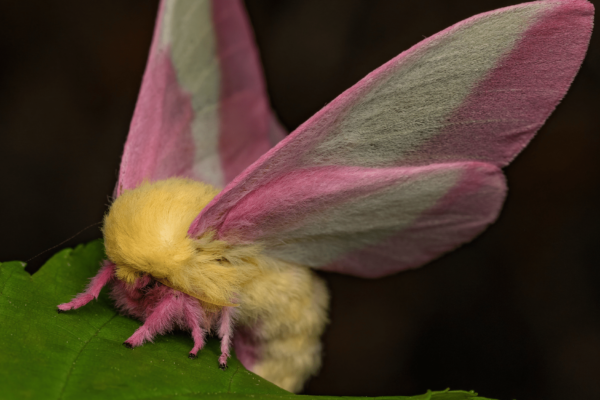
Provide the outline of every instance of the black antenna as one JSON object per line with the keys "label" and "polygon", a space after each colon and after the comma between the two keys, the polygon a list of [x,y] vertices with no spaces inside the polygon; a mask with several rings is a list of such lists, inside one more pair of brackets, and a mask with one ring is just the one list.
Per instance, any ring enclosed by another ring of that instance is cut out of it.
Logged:
{"label": "black antenna", "polygon": [[72,236],[58,244],[47,249],[43,251],[31,258],[25,261],[28,263],[32,260],[47,252],[60,246],[64,244],[77,236],[88,229],[94,226],[98,225],[102,223],[102,221],[101,221],[94,223],[81,230]]}

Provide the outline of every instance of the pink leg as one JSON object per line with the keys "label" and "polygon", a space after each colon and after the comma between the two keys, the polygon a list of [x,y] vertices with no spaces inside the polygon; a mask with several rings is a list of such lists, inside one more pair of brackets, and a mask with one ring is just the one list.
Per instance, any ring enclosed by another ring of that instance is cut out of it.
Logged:
{"label": "pink leg", "polygon": [[230,347],[233,330],[234,307],[223,307],[221,312],[221,316],[219,330],[219,336],[221,339],[221,355],[219,358],[219,367],[224,371],[227,367],[227,360],[230,355]]}
{"label": "pink leg", "polygon": [[57,306],[59,313],[74,309],[80,308],[88,303],[93,299],[97,299],[101,290],[107,283],[114,278],[115,264],[107,261],[95,277],[94,276],[84,292],[79,294],[72,300],[70,302],[61,304]]}
{"label": "pink leg", "polygon": [[172,328],[172,318],[179,305],[171,290],[170,289],[158,303],[151,313],[146,319],[143,325],[137,329],[131,337],[124,342],[124,345],[129,348],[140,346],[146,341],[151,341],[156,333],[164,333]]}
{"label": "pink leg", "polygon": [[[198,351],[202,349],[205,343],[204,344],[205,331],[200,327],[200,323],[203,316],[202,310],[195,299],[188,299],[186,298],[184,302],[184,316],[186,323],[190,329],[194,342],[194,347],[190,352],[188,357],[192,359],[196,358]],[[192,301],[196,304],[191,303]]]}

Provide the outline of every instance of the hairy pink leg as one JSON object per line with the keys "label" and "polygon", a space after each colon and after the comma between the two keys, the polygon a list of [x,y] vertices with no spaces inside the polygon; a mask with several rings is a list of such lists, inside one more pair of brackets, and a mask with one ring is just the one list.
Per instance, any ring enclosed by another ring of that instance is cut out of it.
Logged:
{"label": "hairy pink leg", "polygon": [[88,303],[93,299],[97,299],[101,290],[107,283],[114,278],[115,264],[107,261],[88,285],[85,291],[79,294],[72,300],[70,302],[61,304],[57,306],[59,313],[74,309],[80,308]]}
{"label": "hairy pink leg", "polygon": [[233,330],[233,317],[234,311],[233,307],[223,307],[221,312],[221,316],[219,330],[219,336],[221,339],[221,355],[219,358],[219,367],[224,371],[227,367],[227,360],[230,355],[230,347]]}
{"label": "hairy pink leg", "polygon": [[172,291],[170,289],[158,303],[151,313],[146,319],[143,325],[137,329],[131,337],[124,342],[124,346],[131,348],[142,345],[146,341],[151,341],[156,333],[163,333],[169,330],[172,326],[171,320],[179,305]]}
{"label": "hairy pink leg", "polygon": [[[204,344],[205,331],[200,326],[201,318],[203,317],[203,313],[196,299],[189,298],[184,301],[184,316],[186,323],[190,329],[194,342],[194,347],[190,352],[188,357],[192,359],[196,358],[198,351],[202,349],[205,343]],[[195,302],[195,304],[191,302]]]}

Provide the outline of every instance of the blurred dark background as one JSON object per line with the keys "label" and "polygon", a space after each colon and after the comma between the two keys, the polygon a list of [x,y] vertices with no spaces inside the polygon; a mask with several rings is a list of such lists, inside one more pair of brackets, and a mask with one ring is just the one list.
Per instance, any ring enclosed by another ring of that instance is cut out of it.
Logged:
{"label": "blurred dark background", "polygon": [[[371,281],[324,273],[333,294],[332,321],[324,338],[325,354],[322,372],[308,384],[304,393],[347,395],[409,395],[448,388],[474,390],[487,397],[506,399],[600,399],[600,259],[599,246],[600,202],[600,39],[597,31],[583,67],[568,95],[528,148],[506,169],[510,192],[499,221],[475,241],[421,269]],[[0,0],[0,260],[26,260],[102,218],[114,186],[122,149],[142,76],[153,27],[158,1]],[[424,0],[414,1],[370,0],[247,0],[247,6],[256,33],[274,109],[290,131],[369,72],[417,42],[471,15],[519,2],[499,0]],[[97,225],[60,247],[72,246],[101,236]],[[33,273],[56,249],[30,262],[28,270]]]}

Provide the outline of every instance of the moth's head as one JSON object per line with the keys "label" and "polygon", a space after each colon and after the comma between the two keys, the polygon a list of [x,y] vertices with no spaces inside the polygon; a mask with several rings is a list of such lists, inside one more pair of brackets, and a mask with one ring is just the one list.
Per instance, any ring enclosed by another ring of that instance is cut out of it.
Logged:
{"label": "moth's head", "polygon": [[115,200],[104,220],[103,229],[106,253],[109,259],[116,264],[116,277],[128,283],[134,283],[136,279],[142,275],[147,274],[159,279],[165,279],[191,264],[195,256],[194,242],[187,234],[189,226],[202,209],[216,196],[219,191],[207,184],[183,178],[173,178],[154,182],[145,182],[133,190],[126,190]]}
{"label": "moth's head", "polygon": [[124,191],[114,202],[104,220],[104,238],[106,254],[110,260],[116,264],[116,278],[133,285],[141,276],[149,276],[173,288],[198,297],[212,304],[221,305],[229,304],[240,285],[256,273],[257,268],[255,259],[259,252],[257,246],[231,246],[224,241],[216,240],[211,232],[197,238],[190,238],[187,233],[192,222],[207,204],[218,194],[218,190],[209,185],[188,179],[172,178],[151,183],[145,182],[135,189]]}

